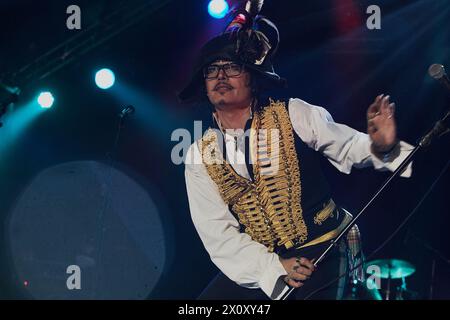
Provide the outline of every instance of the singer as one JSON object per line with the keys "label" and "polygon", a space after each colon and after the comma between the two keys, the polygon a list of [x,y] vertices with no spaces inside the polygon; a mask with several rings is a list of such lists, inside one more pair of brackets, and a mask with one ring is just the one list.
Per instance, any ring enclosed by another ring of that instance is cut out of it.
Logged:
{"label": "singer", "polygon": [[[372,166],[377,170],[394,170],[413,148],[397,138],[394,106],[389,96],[379,95],[367,110],[368,135],[341,124],[335,123],[327,110],[296,98],[276,100],[266,96],[268,90],[285,86],[286,81],[275,72],[272,64],[279,42],[279,32],[272,22],[258,15],[262,1],[248,1],[246,9],[238,10],[225,32],[209,41],[201,50],[192,79],[179,95],[180,102],[205,102],[212,107],[212,123],[201,139],[191,145],[185,161],[185,178],[192,220],[211,260],[222,271],[201,294],[199,299],[279,299],[289,287],[299,288],[290,298],[303,299],[310,293],[349,269],[349,264],[360,258],[359,232],[356,226],[315,271],[312,261],[351,219],[350,213],[336,205],[330,195],[329,187],[320,167],[319,156],[325,156],[339,171],[349,174],[353,166],[358,167]],[[342,278],[310,298],[314,299],[339,299],[344,296],[348,277]],[[409,176],[411,172],[410,166],[402,175]]]}

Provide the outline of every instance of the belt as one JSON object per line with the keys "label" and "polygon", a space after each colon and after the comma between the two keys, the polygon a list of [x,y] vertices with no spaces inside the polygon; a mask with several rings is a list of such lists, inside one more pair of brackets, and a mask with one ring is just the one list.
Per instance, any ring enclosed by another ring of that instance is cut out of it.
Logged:
{"label": "belt", "polygon": [[[318,244],[334,239],[347,225],[352,219],[352,215],[346,210],[342,208],[338,208],[346,215],[341,223],[337,228],[326,233],[306,243],[301,245],[296,240],[290,241],[281,246],[282,250],[289,250],[293,248],[300,249]],[[336,208],[336,205],[332,199],[327,202],[323,204],[323,208],[319,211],[315,213],[315,220],[320,225],[322,219],[329,216]]]}
{"label": "belt", "polygon": [[341,208],[338,210],[342,210],[344,212],[345,216],[342,222],[337,228],[333,230],[328,232],[325,234],[306,243],[299,247],[297,248],[299,249],[311,246],[322,243],[328,241],[329,241],[337,237],[342,230],[349,224],[353,217],[347,210]]}

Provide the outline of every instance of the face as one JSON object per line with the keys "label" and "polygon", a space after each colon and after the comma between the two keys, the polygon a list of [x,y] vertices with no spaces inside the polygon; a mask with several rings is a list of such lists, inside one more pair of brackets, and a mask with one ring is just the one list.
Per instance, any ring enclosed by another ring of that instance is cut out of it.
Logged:
{"label": "face", "polygon": [[208,98],[213,105],[217,108],[227,108],[248,106],[252,100],[252,92],[250,82],[250,74],[242,67],[240,74],[239,65],[231,64],[233,61],[220,60],[214,62],[205,68],[204,74],[211,76],[215,75],[214,71],[217,71],[217,66],[224,66],[225,70],[220,68],[217,77],[209,79],[209,78],[205,76],[205,84]]}

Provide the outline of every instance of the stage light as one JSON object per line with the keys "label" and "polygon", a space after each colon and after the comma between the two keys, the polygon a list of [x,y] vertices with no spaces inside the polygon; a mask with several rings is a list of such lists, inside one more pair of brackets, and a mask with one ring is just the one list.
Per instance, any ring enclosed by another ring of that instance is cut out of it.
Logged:
{"label": "stage light", "polygon": [[53,96],[50,92],[41,92],[37,99],[38,104],[43,108],[51,108],[55,100]]}
{"label": "stage light", "polygon": [[229,8],[227,1],[223,0],[211,0],[208,6],[208,11],[211,16],[217,19],[219,19],[223,18],[227,15]]}
{"label": "stage light", "polygon": [[95,74],[95,81],[97,86],[102,89],[108,89],[112,87],[114,85],[115,81],[115,76],[113,72],[109,69],[105,68],[100,70]]}

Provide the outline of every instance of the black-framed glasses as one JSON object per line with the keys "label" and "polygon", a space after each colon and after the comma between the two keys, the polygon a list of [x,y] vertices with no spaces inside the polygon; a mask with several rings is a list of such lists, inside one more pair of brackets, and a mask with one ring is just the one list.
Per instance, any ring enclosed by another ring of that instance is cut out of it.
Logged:
{"label": "black-framed glasses", "polygon": [[205,79],[215,79],[219,76],[220,70],[223,70],[226,76],[229,77],[234,77],[239,76],[242,72],[244,67],[240,64],[234,63],[228,63],[222,65],[212,64],[204,68],[203,72]]}

